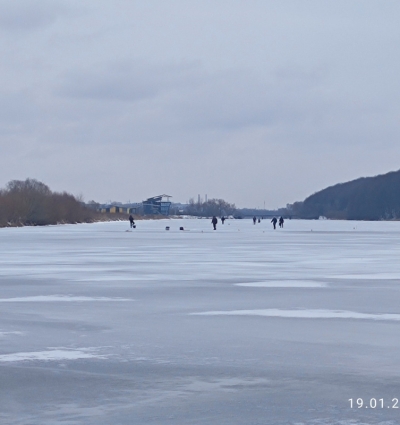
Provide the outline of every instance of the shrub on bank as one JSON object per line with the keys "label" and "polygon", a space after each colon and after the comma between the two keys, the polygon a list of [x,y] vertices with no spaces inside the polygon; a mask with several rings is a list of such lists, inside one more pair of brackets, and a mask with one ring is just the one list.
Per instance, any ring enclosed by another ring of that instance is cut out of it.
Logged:
{"label": "shrub on bank", "polygon": [[47,185],[34,179],[27,179],[24,181],[14,180],[9,182],[4,190],[0,190],[0,226],[49,225],[47,224],[90,222],[96,220],[98,213],[87,208],[72,195],[65,192],[61,193],[51,191]]}

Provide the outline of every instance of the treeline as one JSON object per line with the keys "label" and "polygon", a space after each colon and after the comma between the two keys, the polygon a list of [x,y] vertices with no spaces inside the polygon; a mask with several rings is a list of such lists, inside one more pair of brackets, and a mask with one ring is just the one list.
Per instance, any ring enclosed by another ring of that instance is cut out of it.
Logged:
{"label": "treeline", "polygon": [[72,195],[65,192],[61,193],[51,191],[48,186],[34,179],[27,179],[24,181],[14,180],[9,182],[4,189],[0,190],[0,227],[11,226],[38,225],[43,225],[63,223],[93,222],[98,215],[96,212],[87,208]]}
{"label": "treeline", "polygon": [[204,202],[195,202],[194,199],[190,199],[187,207],[186,208],[185,213],[189,215],[206,217],[219,216],[225,216],[234,215],[236,211],[235,205],[227,202],[221,199],[211,199]]}
{"label": "treeline", "polygon": [[362,220],[383,220],[400,219],[400,171],[397,171],[373,177],[363,178],[329,187],[310,196],[302,202],[298,202],[288,206],[288,214],[298,218],[315,219],[321,216],[333,219]]}
{"label": "treeline", "polygon": [[236,211],[237,215],[244,217],[251,217],[253,216],[260,217],[267,216],[265,217],[280,216],[287,216],[287,209],[285,208],[281,208],[274,210],[261,209],[253,208],[241,208]]}

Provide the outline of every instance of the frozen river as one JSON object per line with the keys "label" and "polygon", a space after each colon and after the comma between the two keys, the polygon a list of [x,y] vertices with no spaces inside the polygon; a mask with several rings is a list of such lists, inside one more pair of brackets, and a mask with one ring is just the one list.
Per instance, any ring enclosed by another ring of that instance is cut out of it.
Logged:
{"label": "frozen river", "polygon": [[[106,425],[158,424],[245,425],[260,424],[311,425],[400,424],[400,222],[286,221],[284,229],[273,230],[268,219],[255,225],[249,220],[228,220],[213,232],[210,220],[139,221],[133,232],[124,222],[7,229],[0,230],[0,425]],[[358,409],[357,399],[363,399],[363,406]]]}

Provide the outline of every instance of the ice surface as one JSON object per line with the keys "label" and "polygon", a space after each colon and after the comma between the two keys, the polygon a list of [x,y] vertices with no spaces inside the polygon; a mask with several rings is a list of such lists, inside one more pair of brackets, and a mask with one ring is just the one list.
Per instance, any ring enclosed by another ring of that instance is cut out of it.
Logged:
{"label": "ice surface", "polygon": [[235,286],[254,287],[280,288],[290,288],[288,287],[297,288],[311,288],[326,287],[327,285],[326,283],[316,282],[301,281],[289,280],[285,281],[283,280],[281,281],[259,282],[236,283]]}
{"label": "ice surface", "polygon": [[0,331],[0,337],[7,335],[21,335],[24,333],[17,331],[12,331],[4,332]]}
{"label": "ice surface", "polygon": [[50,361],[67,360],[87,359],[92,358],[105,358],[105,356],[99,355],[94,354],[89,352],[85,352],[89,349],[79,350],[52,350],[36,352],[25,352],[2,355],[0,355],[0,362],[14,362],[32,360]]}
{"label": "ice surface", "polygon": [[100,301],[104,302],[109,301],[132,301],[132,299],[117,298],[103,297],[94,297],[80,296],[58,295],[41,295],[43,296],[38,295],[38,296],[17,297],[11,298],[0,298],[0,303],[13,302],[71,302],[94,301]]}
{"label": "ice surface", "polygon": [[[250,220],[228,220],[213,232],[210,220],[184,219],[138,221],[136,230],[128,232],[129,222],[0,229],[0,425],[144,425],[190,424],[203,425],[340,425],[399,425],[399,410],[391,408],[392,400],[400,397],[400,222],[363,222],[286,220],[284,229],[273,230],[268,219],[254,226]],[[384,399],[385,408],[351,409],[348,400],[362,397],[367,403],[371,398]]]}
{"label": "ice surface", "polygon": [[315,319],[354,319],[377,320],[400,321],[400,314],[370,314],[347,311],[319,310],[320,309],[308,310],[290,310],[268,309],[264,309],[262,310],[244,310],[222,311],[214,311],[195,313],[190,313],[193,315],[216,316],[222,315],[235,316],[254,316],[275,317],[292,318]]}

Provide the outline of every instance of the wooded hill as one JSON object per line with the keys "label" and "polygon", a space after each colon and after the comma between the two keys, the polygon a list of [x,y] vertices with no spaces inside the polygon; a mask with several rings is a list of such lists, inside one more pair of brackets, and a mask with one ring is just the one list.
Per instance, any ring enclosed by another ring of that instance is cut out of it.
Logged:
{"label": "wooded hill", "polygon": [[288,206],[288,214],[298,218],[315,219],[321,216],[334,219],[363,220],[381,220],[400,219],[400,170],[373,177],[361,178],[348,182],[339,184],[329,187],[310,196],[303,201]]}

